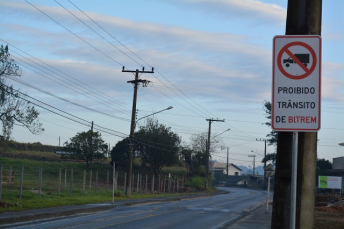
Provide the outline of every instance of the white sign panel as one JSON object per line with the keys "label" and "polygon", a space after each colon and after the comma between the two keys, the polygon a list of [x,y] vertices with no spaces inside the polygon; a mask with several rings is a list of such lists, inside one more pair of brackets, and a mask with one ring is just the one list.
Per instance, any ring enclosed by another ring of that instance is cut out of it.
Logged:
{"label": "white sign panel", "polygon": [[318,187],[320,188],[337,189],[342,189],[342,177],[328,176],[319,176],[319,183]]}
{"label": "white sign panel", "polygon": [[318,131],[320,128],[321,84],[321,36],[316,36],[309,35],[305,36],[275,36],[273,40],[273,83],[272,92],[272,128],[277,131]]}

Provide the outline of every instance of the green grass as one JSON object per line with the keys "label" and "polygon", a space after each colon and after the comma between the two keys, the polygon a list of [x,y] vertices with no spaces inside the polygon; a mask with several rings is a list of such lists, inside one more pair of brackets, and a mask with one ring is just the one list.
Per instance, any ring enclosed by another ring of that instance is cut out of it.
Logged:
{"label": "green grass", "polygon": [[[13,192],[2,192],[7,198],[0,200],[4,203],[7,203],[9,207],[5,208],[0,208],[0,212],[15,211],[19,211],[31,209],[47,208],[52,207],[71,205],[80,205],[85,204],[96,203],[111,202],[112,198],[111,191],[107,193],[103,191],[97,192],[96,195],[93,191],[84,193],[79,190],[74,190],[72,195],[70,195],[69,191],[62,192],[60,196],[57,196],[56,193],[45,193],[44,191],[40,198],[36,192],[25,191],[22,196],[22,200],[18,198],[18,194]],[[115,196],[115,201],[123,200],[128,199],[137,199],[166,196],[175,196],[181,194],[146,194],[132,193],[130,198],[126,197],[122,191],[118,191],[119,197]]]}
{"label": "green grass", "polygon": [[[15,152],[10,156],[15,158],[0,157],[0,165],[2,165],[4,170],[9,170],[12,165],[12,171],[15,171],[15,184],[10,184],[4,183],[4,179],[2,185],[1,202],[10,205],[6,208],[0,207],[0,212],[11,211],[19,211],[29,209],[43,208],[68,205],[76,205],[93,203],[112,202],[111,190],[112,186],[112,179],[109,180],[108,190],[106,193],[107,172],[109,172],[111,178],[112,168],[108,161],[93,162],[87,171],[85,192],[84,194],[82,184],[85,165],[73,162],[59,162],[55,157],[56,155],[52,153],[32,152],[27,153],[25,152]],[[137,172],[142,173],[143,183],[145,183],[145,175],[148,174],[150,183],[152,173],[146,168],[133,169],[135,176],[135,184],[130,199],[150,198],[148,197],[178,195],[176,194],[164,194],[136,193]],[[164,174],[171,173],[173,177],[180,177],[186,173],[185,169],[177,167],[169,167],[163,169],[161,179],[163,179]],[[123,194],[124,176],[125,170],[118,170],[119,174],[118,189],[119,197],[115,197],[115,200],[129,199]],[[41,196],[38,195],[38,176],[40,167],[43,167],[42,188]],[[22,198],[19,199],[20,176],[22,166],[24,166],[24,176]],[[60,196],[58,196],[58,186],[59,168],[62,172]],[[70,193],[71,168],[73,168],[73,173],[72,196]],[[95,191],[95,179],[96,171],[98,171],[98,177],[97,194]],[[92,186],[90,190],[89,186],[90,172],[92,169]],[[66,187],[64,186],[65,168],[67,171]],[[33,158],[33,160],[25,159],[21,159],[23,154],[25,158]],[[203,180],[204,185],[204,178],[195,178],[198,180]],[[148,184],[148,190],[150,190],[150,184]],[[190,184],[194,185],[194,181]]]}

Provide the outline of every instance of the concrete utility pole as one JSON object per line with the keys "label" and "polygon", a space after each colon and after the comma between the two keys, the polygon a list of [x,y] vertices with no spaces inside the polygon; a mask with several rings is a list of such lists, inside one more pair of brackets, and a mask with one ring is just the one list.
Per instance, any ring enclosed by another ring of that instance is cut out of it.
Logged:
{"label": "concrete utility pole", "polygon": [[91,127],[91,134],[89,138],[91,150],[91,152],[90,152],[92,156],[94,154],[93,149],[93,127],[94,123],[92,120]]}
{"label": "concrete utility pole", "polygon": [[226,120],[222,119],[224,120],[214,119],[207,119],[205,120],[209,122],[208,139],[207,149],[206,158],[206,166],[205,183],[205,187],[206,191],[208,189],[209,177],[209,165],[210,149],[210,143],[211,127],[211,123],[214,121],[223,122]]}
{"label": "concrete utility pole", "polygon": [[264,158],[265,159],[264,164],[264,180],[263,185],[265,189],[266,185],[266,171],[265,173],[266,165],[266,139],[256,139],[256,141],[264,141],[265,143]]}
{"label": "concrete utility pole", "polygon": [[127,176],[126,191],[125,195],[129,198],[131,193],[132,173],[132,162],[133,156],[134,138],[135,124],[136,124],[135,120],[136,112],[136,108],[137,94],[138,84],[141,83],[145,86],[151,81],[139,79],[139,73],[154,73],[154,69],[153,67],[151,71],[145,71],[143,67],[141,71],[137,69],[135,71],[131,70],[125,70],[125,67],[123,66],[122,72],[126,72],[135,73],[135,80],[129,81],[126,82],[134,84],[134,88],[133,103],[132,110],[131,123],[130,134],[129,138],[130,138],[129,148],[128,155]]}
{"label": "concrete utility pole", "polygon": [[[309,229],[314,227],[315,197],[317,145],[317,132],[299,132],[298,139],[297,192],[296,228]],[[278,135],[276,163],[275,183],[274,187],[273,208],[271,228],[276,229],[290,228],[290,223],[291,183],[291,164],[292,144],[293,132],[279,132]],[[286,35],[321,35],[322,0],[289,0],[287,12]]]}
{"label": "concrete utility pole", "polygon": [[227,166],[226,172],[227,170],[227,184],[229,181],[229,165],[228,161],[229,157],[228,159],[229,155],[229,149],[227,146],[227,164],[226,168]]}
{"label": "concrete utility pole", "polygon": [[253,175],[255,175],[255,159],[256,155],[250,155],[247,157],[253,157]]}

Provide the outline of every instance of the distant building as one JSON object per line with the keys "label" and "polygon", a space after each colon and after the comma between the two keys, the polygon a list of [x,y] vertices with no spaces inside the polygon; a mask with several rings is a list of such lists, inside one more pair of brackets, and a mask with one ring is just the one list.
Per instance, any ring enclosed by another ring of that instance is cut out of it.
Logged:
{"label": "distant building", "polygon": [[332,169],[333,170],[327,170],[329,176],[333,176],[342,177],[342,191],[344,188],[344,157],[336,157],[338,158],[333,158]]}
{"label": "distant building", "polygon": [[247,187],[250,188],[261,188],[263,186],[264,176],[262,175],[247,175]]}
{"label": "distant building", "polygon": [[[210,170],[214,171],[221,171],[224,173],[222,174],[227,174],[227,163],[213,162],[211,162],[210,166]],[[241,171],[243,171],[240,168],[235,165],[231,163],[228,163],[228,175],[233,176],[239,176]]]}
{"label": "distant building", "polygon": [[74,152],[60,151],[55,151],[56,154],[64,156],[62,155],[67,155],[76,154]]}
{"label": "distant building", "polygon": [[336,158],[333,158],[333,161],[332,170],[344,170],[344,157],[340,157]]}

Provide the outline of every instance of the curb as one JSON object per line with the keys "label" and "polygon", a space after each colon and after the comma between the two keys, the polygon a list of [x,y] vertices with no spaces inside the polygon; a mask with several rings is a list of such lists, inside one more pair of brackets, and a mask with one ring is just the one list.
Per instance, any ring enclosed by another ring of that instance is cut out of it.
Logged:
{"label": "curb", "polygon": [[254,207],[248,210],[249,211],[244,211],[240,214],[232,219],[226,222],[215,228],[216,229],[222,229],[229,226],[234,223],[248,215],[256,210],[260,207],[264,205],[264,202],[263,202],[259,204],[258,204]]}
{"label": "curb", "polygon": [[[81,205],[64,206],[48,208],[44,209],[38,209],[26,210],[19,212],[6,212],[0,214],[0,228],[7,228],[8,224],[21,223],[26,221],[41,220],[49,220],[50,218],[68,216],[85,213],[109,210],[121,206],[133,206],[139,204],[146,204],[154,202],[170,202],[184,200],[189,199],[202,198],[210,196],[224,194],[228,194],[228,191],[217,191],[219,192],[208,194],[195,194],[179,196],[165,197],[157,197],[146,199],[121,200],[114,203],[105,203]],[[7,214],[9,217],[2,217],[2,214]],[[66,210],[65,208],[72,208]]]}
{"label": "curb", "polygon": [[75,215],[73,214],[87,213],[99,211],[108,210],[113,208],[117,206],[109,205],[107,206],[101,206],[95,207],[90,206],[89,208],[77,209],[68,210],[64,210],[53,212],[42,213],[34,214],[36,213],[29,214],[22,216],[13,216],[10,218],[1,218],[0,221],[0,228],[6,228],[2,226],[5,224],[10,224],[23,222],[27,221],[38,220],[43,220],[49,218],[59,217],[66,216]]}

